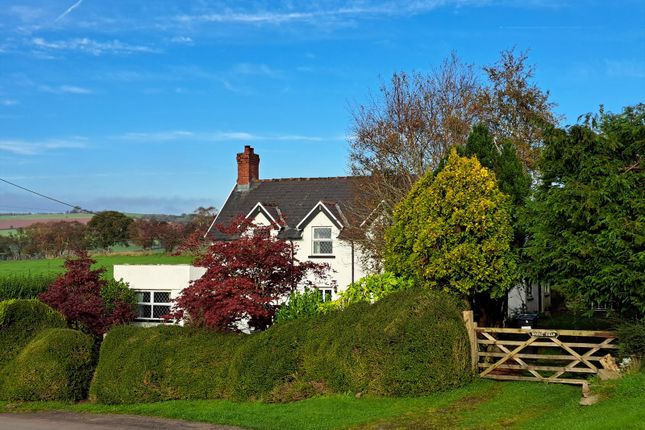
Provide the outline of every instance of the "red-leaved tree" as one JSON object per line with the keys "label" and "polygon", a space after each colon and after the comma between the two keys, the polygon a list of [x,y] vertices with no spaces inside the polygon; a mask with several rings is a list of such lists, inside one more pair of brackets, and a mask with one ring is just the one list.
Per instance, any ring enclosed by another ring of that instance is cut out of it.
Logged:
{"label": "red-leaved tree", "polygon": [[63,264],[67,271],[61,275],[51,284],[47,290],[38,296],[41,301],[57,310],[66,318],[68,325],[72,328],[84,330],[97,337],[103,334],[113,325],[132,321],[136,316],[133,311],[132,304],[119,301],[112,304],[109,312],[101,295],[101,291],[108,283],[100,277],[106,269],[90,269],[95,260],[91,259],[85,251],[78,251],[74,257],[68,257]]}
{"label": "red-leaved tree", "polygon": [[300,284],[308,284],[313,287],[314,281],[323,281],[327,279],[328,265],[309,262],[300,262],[294,258],[295,245],[272,236],[269,228],[255,225],[249,221],[238,217],[228,227],[218,226],[219,230],[231,239],[214,242],[194,263],[207,269],[203,277],[191,283],[176,300],[172,316],[177,319],[185,318],[192,326],[205,327],[220,331],[238,331],[241,322],[246,322],[253,330],[262,330],[270,325],[277,310],[292,291]]}

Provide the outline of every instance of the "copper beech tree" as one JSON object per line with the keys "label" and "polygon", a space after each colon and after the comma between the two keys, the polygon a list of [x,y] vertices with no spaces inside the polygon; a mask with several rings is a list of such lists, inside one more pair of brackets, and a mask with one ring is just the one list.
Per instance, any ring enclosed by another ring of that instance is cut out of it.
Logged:
{"label": "copper beech tree", "polygon": [[244,218],[237,218],[228,226],[217,226],[218,230],[230,239],[215,241],[196,259],[195,265],[207,268],[206,273],[184,290],[176,300],[172,315],[176,319],[184,319],[192,326],[204,327],[220,331],[239,331],[242,324],[247,323],[252,330],[263,330],[271,324],[277,310],[287,297],[299,285],[306,285],[312,287],[318,282],[327,281],[328,265],[309,262],[300,262],[294,257],[296,245],[291,242],[281,240],[272,235],[269,227],[256,225]]}

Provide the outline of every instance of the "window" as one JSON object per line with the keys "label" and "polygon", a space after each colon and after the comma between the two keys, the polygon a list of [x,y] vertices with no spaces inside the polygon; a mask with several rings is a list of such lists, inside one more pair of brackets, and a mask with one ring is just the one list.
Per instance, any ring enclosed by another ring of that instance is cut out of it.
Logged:
{"label": "window", "polygon": [[332,231],[331,227],[313,227],[313,255],[329,255],[333,253],[332,240]]}
{"label": "window", "polygon": [[162,316],[170,313],[171,306],[170,297],[170,292],[158,291],[136,291],[138,305],[137,320],[142,321],[163,321]]}
{"label": "window", "polygon": [[332,299],[333,288],[318,287],[317,288],[318,292],[323,302],[331,301]]}

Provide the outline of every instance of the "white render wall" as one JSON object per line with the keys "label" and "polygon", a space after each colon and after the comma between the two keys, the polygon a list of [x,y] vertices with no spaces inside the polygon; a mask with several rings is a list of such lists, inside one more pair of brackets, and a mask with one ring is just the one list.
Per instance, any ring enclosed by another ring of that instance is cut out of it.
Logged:
{"label": "white render wall", "polygon": [[182,290],[188,286],[190,281],[199,279],[206,272],[205,268],[191,266],[186,264],[180,265],[114,265],[114,279],[119,280],[121,279],[129,284],[130,288],[134,290],[163,291],[170,291],[171,300],[176,298]]}

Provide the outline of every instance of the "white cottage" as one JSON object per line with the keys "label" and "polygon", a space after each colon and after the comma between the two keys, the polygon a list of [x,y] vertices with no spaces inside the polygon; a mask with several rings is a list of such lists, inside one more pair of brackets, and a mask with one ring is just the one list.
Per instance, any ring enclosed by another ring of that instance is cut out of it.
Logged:
{"label": "white cottage", "polygon": [[211,225],[207,234],[214,240],[225,240],[229,239],[214,227],[219,224],[226,225],[240,214],[258,225],[271,226],[275,235],[279,238],[290,241],[297,245],[296,258],[300,261],[311,261],[329,264],[334,285],[317,285],[325,300],[334,299],[339,291],[343,290],[351,283],[366,275],[360,262],[359,249],[349,233],[357,226],[350,223],[349,207],[353,200],[360,178],[354,177],[259,179],[259,166],[260,158],[250,146],[244,146],[244,152],[237,154],[237,181],[223,207]]}

